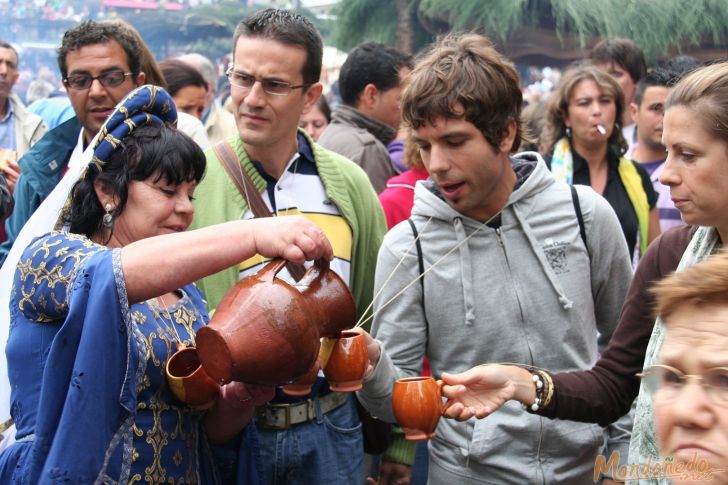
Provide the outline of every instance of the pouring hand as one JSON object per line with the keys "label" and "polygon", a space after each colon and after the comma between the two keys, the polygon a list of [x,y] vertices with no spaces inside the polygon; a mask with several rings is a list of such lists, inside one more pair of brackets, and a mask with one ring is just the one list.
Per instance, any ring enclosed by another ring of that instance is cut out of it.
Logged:
{"label": "pouring hand", "polygon": [[275,394],[275,386],[269,386],[249,384],[240,382],[232,382],[221,387],[221,394],[220,398],[226,401],[230,407],[238,409],[249,407],[257,407],[271,400]]}
{"label": "pouring hand", "polygon": [[333,250],[330,243],[318,225],[301,216],[287,216],[283,217],[257,218],[249,222],[255,222],[254,233],[256,251],[260,254],[267,257],[280,257],[299,264],[305,261],[322,258],[330,261],[333,257]]}
{"label": "pouring hand", "polygon": [[263,404],[273,398],[275,391],[274,386],[264,386],[234,382],[221,386],[219,396],[215,404],[207,413],[203,422],[209,441],[216,444],[225,443],[231,439],[245,427],[252,417],[255,407]]}
{"label": "pouring hand", "polygon": [[493,364],[477,366],[459,374],[442,373],[443,385],[441,391],[443,396],[449,399],[444,415],[459,421],[464,421],[474,417],[481,419],[496,411],[508,400],[518,399],[527,404],[532,403],[535,398],[535,389],[529,372],[516,366]]}

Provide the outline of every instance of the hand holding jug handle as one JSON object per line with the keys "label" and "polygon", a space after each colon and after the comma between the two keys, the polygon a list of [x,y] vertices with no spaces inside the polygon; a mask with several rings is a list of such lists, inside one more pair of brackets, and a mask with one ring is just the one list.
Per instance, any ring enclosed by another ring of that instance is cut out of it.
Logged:
{"label": "hand holding jug handle", "polygon": [[302,286],[309,286],[311,283],[329,270],[329,261],[323,258],[315,260],[314,264],[309,268],[307,270],[301,280],[296,284]]}
{"label": "hand holding jug handle", "polygon": [[256,274],[257,278],[263,281],[271,282],[274,278],[287,264],[287,260],[280,258],[275,258],[266,265]]}

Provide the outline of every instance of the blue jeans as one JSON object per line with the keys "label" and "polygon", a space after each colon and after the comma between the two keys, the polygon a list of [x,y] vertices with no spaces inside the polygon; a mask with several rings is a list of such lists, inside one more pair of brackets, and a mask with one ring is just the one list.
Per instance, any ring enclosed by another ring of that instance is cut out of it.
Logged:
{"label": "blue jeans", "polygon": [[309,422],[298,424],[283,430],[270,430],[258,425],[258,434],[263,473],[269,485],[352,484],[361,483],[363,460],[363,441],[360,421],[352,392],[348,397],[346,403],[322,416],[316,401],[317,417]]}

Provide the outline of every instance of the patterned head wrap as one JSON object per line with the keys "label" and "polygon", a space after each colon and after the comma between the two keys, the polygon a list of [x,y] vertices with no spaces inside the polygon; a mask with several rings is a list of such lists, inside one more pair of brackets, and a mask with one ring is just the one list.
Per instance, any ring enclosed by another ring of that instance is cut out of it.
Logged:
{"label": "patterned head wrap", "polygon": [[84,176],[91,174],[95,176],[102,171],[108,158],[120,144],[122,140],[136,128],[142,126],[168,124],[176,127],[177,121],[177,113],[175,105],[170,95],[163,88],[152,85],[144,85],[133,90],[123,98],[101,128],[93,143],[93,155]]}

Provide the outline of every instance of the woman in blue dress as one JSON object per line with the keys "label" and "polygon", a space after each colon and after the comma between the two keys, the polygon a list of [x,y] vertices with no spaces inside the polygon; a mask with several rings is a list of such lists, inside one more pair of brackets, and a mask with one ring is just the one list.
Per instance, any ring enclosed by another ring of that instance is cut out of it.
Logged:
{"label": "woman in blue dress", "polygon": [[184,233],[193,216],[191,197],[205,169],[205,157],[194,141],[172,127],[177,115],[167,92],[152,86],[144,86],[127,95],[98,134],[94,156],[84,177],[75,185],[62,217],[64,229],[38,238],[25,250],[16,270],[12,294],[10,332],[6,350],[11,388],[11,413],[17,427],[16,442],[0,454],[0,483],[203,483],[260,483],[254,425],[249,422],[255,407],[272,398],[273,389],[236,382],[223,386],[213,406],[205,412],[185,405],[172,394],[165,379],[165,363],[180,345],[193,346],[195,331],[208,322],[203,298],[192,282],[260,253],[269,257],[279,256],[298,262],[333,255],[329,243],[316,225],[296,217],[232,222]]}

